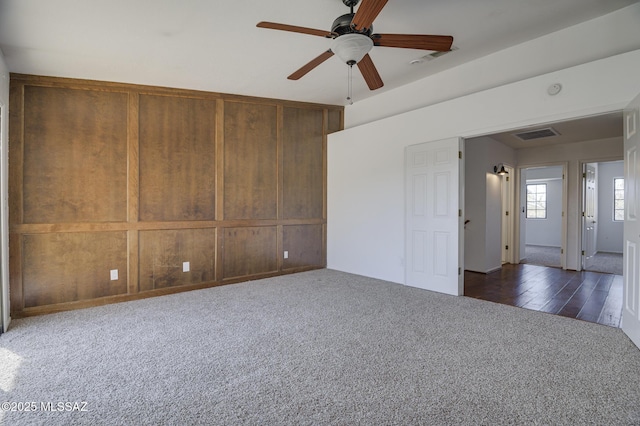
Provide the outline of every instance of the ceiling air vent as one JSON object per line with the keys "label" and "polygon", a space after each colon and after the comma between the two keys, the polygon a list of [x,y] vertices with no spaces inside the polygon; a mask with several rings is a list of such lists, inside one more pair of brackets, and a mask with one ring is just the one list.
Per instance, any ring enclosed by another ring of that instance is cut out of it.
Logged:
{"label": "ceiling air vent", "polygon": [[550,127],[546,128],[528,131],[514,134],[515,136],[524,141],[525,141],[561,135],[554,129]]}
{"label": "ceiling air vent", "polygon": [[449,53],[455,51],[459,49],[457,46],[452,45],[449,51],[437,51],[426,55],[420,58],[420,59],[429,61],[432,60]]}

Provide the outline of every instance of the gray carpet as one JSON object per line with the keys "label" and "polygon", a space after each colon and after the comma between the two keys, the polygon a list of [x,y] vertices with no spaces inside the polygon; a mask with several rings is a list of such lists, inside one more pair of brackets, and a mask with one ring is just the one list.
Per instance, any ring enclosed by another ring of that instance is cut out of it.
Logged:
{"label": "gray carpet", "polygon": [[[554,267],[561,267],[560,248],[558,247],[527,245],[524,258],[521,263]],[[598,252],[594,257],[589,266],[585,270],[596,272],[623,275],[623,255],[619,253]]]}
{"label": "gray carpet", "polygon": [[523,263],[544,266],[557,267],[561,267],[561,249],[558,247],[554,247],[530,245],[526,245],[525,258],[520,262]]}
{"label": "gray carpet", "polygon": [[[640,424],[640,352],[619,329],[464,297],[453,297],[328,270],[316,271],[126,303],[14,321],[9,331],[0,337],[0,401],[37,402],[38,412],[0,412],[0,422],[9,425],[183,425],[198,424],[323,425],[418,424],[422,425],[581,424],[615,425]],[[39,402],[77,402],[86,401],[86,412],[41,412]]]}
{"label": "gray carpet", "polygon": [[621,275],[623,274],[623,255],[618,253],[598,252],[594,257],[591,265],[586,269],[591,271],[607,273]]}

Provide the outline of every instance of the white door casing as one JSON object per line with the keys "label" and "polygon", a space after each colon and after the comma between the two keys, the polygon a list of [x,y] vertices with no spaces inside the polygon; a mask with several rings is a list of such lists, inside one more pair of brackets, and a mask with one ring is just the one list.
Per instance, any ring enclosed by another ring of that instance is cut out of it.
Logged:
{"label": "white door casing", "polygon": [[407,147],[405,151],[405,260],[405,284],[416,287],[448,294],[459,295],[463,294],[462,255],[462,209],[463,191],[460,185],[463,167],[461,166],[462,140],[458,138],[452,138]]}
{"label": "white door casing", "polygon": [[622,330],[626,333],[636,346],[640,347],[640,278],[639,274],[640,258],[640,220],[639,216],[640,200],[640,94],[631,103],[624,112],[624,145],[625,157],[624,166],[625,188],[625,210],[624,233],[623,262],[624,267],[623,278],[624,284],[622,326]]}
{"label": "white door casing", "polygon": [[514,169],[510,167],[504,166],[508,174],[501,177],[502,213],[502,260],[501,258],[502,263],[516,263],[516,262],[513,256],[514,251],[513,242],[513,228],[514,222],[513,217],[513,205],[514,183],[513,174],[514,176]]}

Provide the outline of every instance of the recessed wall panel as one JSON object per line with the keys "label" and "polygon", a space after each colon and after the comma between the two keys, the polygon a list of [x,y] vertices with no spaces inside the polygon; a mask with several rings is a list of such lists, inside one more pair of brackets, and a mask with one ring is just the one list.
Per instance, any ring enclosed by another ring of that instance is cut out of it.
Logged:
{"label": "recessed wall panel", "polygon": [[336,132],[342,130],[342,112],[339,110],[330,109],[328,112],[328,134]]}
{"label": "recessed wall panel", "polygon": [[[127,294],[127,241],[126,232],[79,232],[71,233],[33,234],[23,236],[23,282],[24,304],[25,308],[92,299],[123,294]],[[111,280],[111,270],[118,270],[118,279]]]}
{"label": "recessed wall panel", "polygon": [[180,97],[140,95],[139,105],[140,135],[140,220],[147,221],[210,220],[215,219],[215,164],[216,104],[215,100],[210,100]]}
{"label": "recessed wall panel", "polygon": [[228,228],[224,230],[224,246],[223,275],[225,279],[237,277],[254,275],[262,273],[274,272],[278,270],[277,259],[277,227],[254,227]]}
{"label": "recessed wall panel", "polygon": [[283,145],[283,218],[287,219],[296,218],[321,218],[323,213],[323,110],[300,108],[284,108]]}
{"label": "recessed wall panel", "polygon": [[277,109],[274,105],[233,102],[225,102],[224,123],[224,219],[275,219],[277,215],[278,172],[277,161]]}
{"label": "recessed wall panel", "polygon": [[287,269],[310,266],[323,266],[323,253],[322,230],[322,225],[291,225],[289,226],[283,226],[283,251],[287,251],[289,257],[283,260],[283,268]]}
{"label": "recessed wall panel", "polygon": [[[162,230],[141,231],[139,234],[140,268],[140,291],[145,291],[162,288],[193,284],[197,284],[215,281],[215,239],[216,233],[214,228],[198,229]],[[188,262],[188,271],[185,271],[185,262]]]}
{"label": "recessed wall panel", "polygon": [[24,86],[23,205],[24,223],[60,223],[125,221],[127,217],[127,119],[128,94],[117,92],[48,87]]}

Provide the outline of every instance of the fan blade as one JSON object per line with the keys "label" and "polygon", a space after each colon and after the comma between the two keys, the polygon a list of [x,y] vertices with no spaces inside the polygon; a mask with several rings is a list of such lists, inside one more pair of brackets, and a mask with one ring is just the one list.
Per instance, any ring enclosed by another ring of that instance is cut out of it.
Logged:
{"label": "fan blade", "polygon": [[430,50],[435,51],[450,51],[453,41],[453,37],[449,36],[433,35],[392,34],[375,34],[370,37],[373,39],[375,46]]}
{"label": "fan blade", "polygon": [[357,31],[361,31],[364,29],[369,29],[375,19],[389,0],[362,0],[361,4],[354,16],[351,24]]}
{"label": "fan blade", "polygon": [[299,79],[318,66],[325,61],[333,56],[335,54],[331,50],[327,50],[317,57],[296,71],[287,78],[294,81]]}
{"label": "fan blade", "polygon": [[358,67],[364,78],[370,90],[375,90],[384,86],[383,82],[369,54],[366,54],[361,61],[357,63]]}
{"label": "fan blade", "polygon": [[309,28],[297,26],[262,21],[257,24],[257,27],[262,28],[272,29],[300,33],[330,38],[334,37],[332,33],[328,31],[320,30]]}

